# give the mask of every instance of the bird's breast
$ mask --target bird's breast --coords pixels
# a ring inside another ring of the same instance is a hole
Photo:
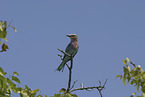
[[[78,42],[76,41],[72,42],[71,43],[71,49],[76,50],[78,49]]]

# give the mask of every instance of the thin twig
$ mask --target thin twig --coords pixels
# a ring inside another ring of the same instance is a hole
[[[71,57],[72,56],[62,50],[58,49],[59,51],[66,55]]]
[[[94,87],[86,87],[76,88],[69,91],[71,92],[79,90],[83,90],[91,91],[96,88],[97,89],[99,89],[99,87],[98,87],[92,86]],[[90,90],[90,89],[91,89],[92,90]]]
[[[101,91],[104,89],[107,82],[107,78],[103,86],[99,85],[101,86],[95,87],[96,86],[90,87],[84,87],[82,83],[81,86],[81,88],[76,88],[69,91],[71,92],[79,90],[83,90],[92,91],[93,89],[97,89],[99,92],[101,96],[102,97],[103,97]],[[99,83],[101,84],[100,80]]]
[[[71,88],[70,89],[70,90],[74,87],[75,83],[79,80],[74,81],[74,82]]]

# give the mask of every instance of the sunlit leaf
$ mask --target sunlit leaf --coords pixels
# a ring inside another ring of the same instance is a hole
[[[0,66],[0,75],[6,75],[8,73],[4,72],[4,71]]]
[[[13,76],[12,75],[12,80],[13,80],[19,83],[20,85],[20,81],[17,77]]]
[[[42,95],[38,95],[37,97],[42,97]]]
[[[136,93],[132,93],[132,95],[136,95]]]
[[[16,72],[13,72],[14,75],[20,75]]]
[[[20,91],[24,90],[23,89],[22,87],[18,87],[17,90],[20,94]]]
[[[145,93],[142,93],[142,97],[145,97]]]
[[[125,61],[124,59],[123,61],[126,66],[128,66],[127,63],[126,59]]]
[[[137,88],[138,94],[139,92],[139,87],[140,85],[138,83]]]
[[[124,71],[124,77],[126,77],[126,76],[129,72],[128,67],[127,69],[124,65],[123,67]]]
[[[66,89],[64,88],[62,88],[59,93],[63,92],[64,94],[66,91]]]
[[[31,93],[35,93],[39,91],[41,89],[36,89],[32,91],[31,92]]]
[[[126,61],[130,63],[130,61],[128,57],[126,57]]]
[[[8,78],[7,77],[7,81],[12,88],[15,88],[16,85]]]
[[[15,30],[13,31],[17,32],[16,28],[14,26],[10,26]]]
[[[66,93],[64,97],[72,97],[70,93]]]
[[[126,87],[126,77],[123,77],[123,82]]]
[[[75,94],[72,94],[73,97],[79,97]]]
[[[1,79],[4,83],[6,80],[6,78],[4,76],[0,75],[0,81]]]
[[[28,86],[26,85],[25,84],[25,89],[28,90],[29,90]]]
[[[7,31],[3,29],[3,31],[0,31],[0,38],[5,38],[7,34]]]
[[[119,76],[121,80],[122,79],[122,75],[118,75],[117,74],[116,78],[116,80]]]
[[[135,83],[137,83],[137,80],[133,79],[130,83],[132,85]]]
[[[0,31],[3,31],[3,22],[1,20],[0,25]]]
[[[22,93],[22,97],[28,97],[30,96],[26,93]]]
[[[46,94],[45,97],[48,97]]]
[[[128,81],[128,84],[130,82],[131,78],[130,73],[127,77]]]
[[[62,97],[61,94],[56,94],[52,97]]]
[[[2,38],[6,41],[8,41],[7,38]]]

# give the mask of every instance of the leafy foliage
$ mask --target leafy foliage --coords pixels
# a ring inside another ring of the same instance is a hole
[[[130,58],[126,58],[126,60],[123,60],[123,61],[125,65],[124,67],[123,65],[124,75],[118,75],[115,77],[119,77],[121,80],[123,76],[123,82],[125,86],[126,84],[126,80],[129,84],[130,82],[130,85],[134,85],[136,87],[138,94],[140,92],[140,88],[141,88],[142,94],[142,96],[137,96],[140,97],[145,97],[145,72],[141,67],[140,65],[137,66],[128,59]],[[132,69],[130,69],[130,65],[129,67],[128,63],[134,66],[134,68]],[[137,94],[136,93],[131,93],[133,94],[129,97],[134,97],[132,96]]]
[[[12,95],[12,93],[16,93],[15,94],[19,93],[20,95],[20,97],[36,97],[36,94],[37,96],[37,97],[42,97],[42,95],[38,95],[37,94],[38,91],[39,93],[39,89],[31,90],[31,88],[29,88],[26,84],[25,87],[26,88],[20,87],[17,86],[20,84],[20,81],[17,76],[20,75],[16,72],[14,72],[12,76],[10,78],[6,77],[6,74],[8,73],[4,72],[4,71],[0,66],[0,97],[8,97]],[[47,96],[48,95],[44,96],[47,97]]]
[[[4,43],[2,43],[1,39],[5,39],[3,40],[8,41],[6,37],[7,35],[7,29],[8,27],[12,27],[15,31],[16,32],[17,32],[15,28],[16,27],[10,26],[12,25],[7,25],[7,22],[5,21],[6,22],[0,21],[0,44],[2,44],[2,50],[0,52],[7,51],[7,49],[10,49],[7,47],[9,46]]]
[[[12,93],[18,94],[16,93],[19,93],[20,97],[42,97],[42,95],[37,95],[37,92],[39,92],[39,89],[31,90],[32,89],[27,87],[29,86],[25,85],[25,88],[21,87],[19,87],[20,83],[20,81],[18,77],[20,75],[16,72],[13,72],[13,76],[12,74],[11,77],[8,77],[6,76],[7,72],[3,72],[5,71],[0,67],[0,97],[9,97],[13,94]],[[2,50],[0,52],[7,51],[7,49],[10,49],[7,47],[9,46],[4,43],[2,43],[1,39],[5,39],[3,40],[8,41],[6,38],[7,33],[7,29],[8,27],[12,27],[15,31],[16,33],[16,31],[15,27],[11,26],[12,25],[7,25],[7,24],[6,20],[5,22],[1,21],[0,24],[0,44],[2,44],[2,48],[1,46]],[[44,96],[47,97],[47,95]]]

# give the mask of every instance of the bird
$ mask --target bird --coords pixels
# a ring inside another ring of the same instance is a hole
[[[78,45],[78,38],[76,34],[69,34],[65,36],[69,37],[71,40],[71,41],[68,45],[65,50],[65,52],[73,57],[77,54],[79,46]],[[59,66],[59,67],[55,70],[60,71],[62,70],[63,72],[63,68],[64,68],[66,63],[70,60],[71,60],[71,57],[65,54],[60,65]]]

